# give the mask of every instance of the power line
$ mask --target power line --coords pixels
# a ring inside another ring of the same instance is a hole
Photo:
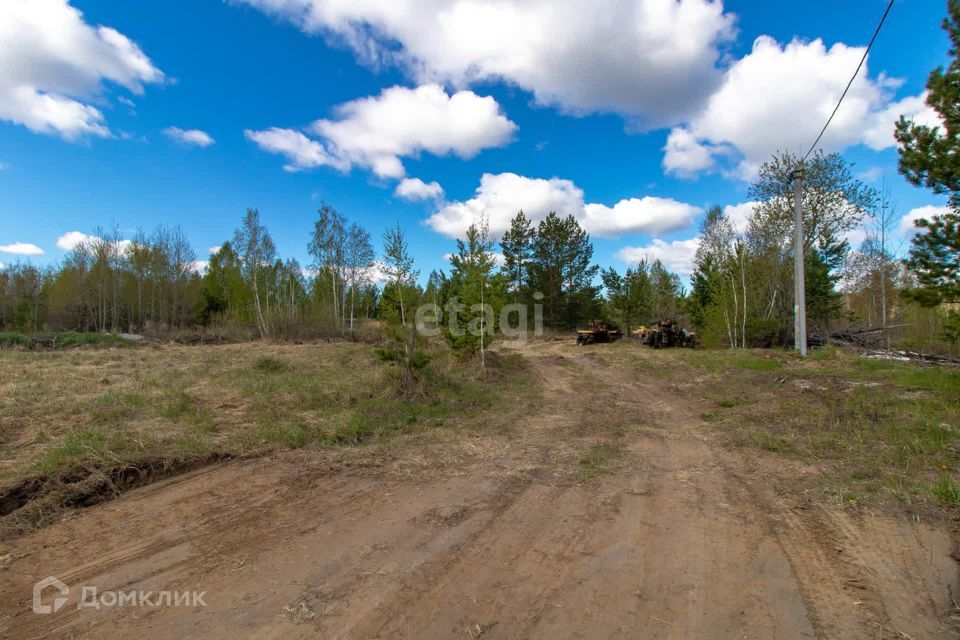
[[[894,3],[894,0],[890,0],[884,13],[865,51],[854,73],[843,92],[837,104],[820,133],[803,158],[802,164],[814,150],[833,119],[864,63],[872,46],[878,35]]]

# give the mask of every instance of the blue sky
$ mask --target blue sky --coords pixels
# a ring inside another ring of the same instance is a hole
[[[883,0],[781,2],[688,0],[504,1],[480,11],[468,0],[399,0],[381,5],[331,0],[156,1],[9,0],[0,7],[0,22],[16,25],[0,36],[0,264],[28,259],[41,264],[62,259],[68,232],[94,234],[97,226],[131,231],[178,223],[186,230],[200,259],[231,235],[245,208],[258,207],[282,255],[309,263],[306,248],[316,209],[325,200],[377,237],[397,221],[406,229],[421,273],[444,266],[455,235],[482,211],[495,231],[519,207],[540,218],[549,207],[579,216],[594,237],[598,263],[621,267],[642,256],[660,257],[678,272],[688,271],[702,210],[716,202],[743,216],[747,185],[758,163],[778,148],[796,151],[811,143],[844,86],[887,3]],[[943,0],[898,0],[858,80],[825,140],[828,149],[841,151],[870,182],[884,177],[903,216],[934,212],[944,200],[906,184],[897,174],[891,124],[901,112],[928,121],[921,94],[928,72],[946,60]],[[402,183],[422,200],[398,195]],[[194,133],[178,141],[172,127]]]

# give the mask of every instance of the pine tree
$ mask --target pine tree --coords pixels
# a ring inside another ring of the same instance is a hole
[[[917,226],[923,230],[914,237],[907,265],[916,274],[921,285],[921,289],[911,292],[911,297],[926,306],[935,306],[943,302],[960,302],[960,216],[956,213],[947,213],[928,220],[917,220]]]
[[[946,70],[939,66],[930,75],[927,82],[927,104],[939,114],[943,126],[930,126],[917,124],[902,117],[896,126],[895,136],[899,144],[899,169],[906,179],[914,185],[926,187],[939,194],[949,194],[954,208],[960,207],[960,61],[957,54],[960,49],[960,0],[949,0],[947,4],[948,14],[943,23],[943,28],[948,33],[951,44],[949,51],[951,61]]]
[[[591,264],[593,253],[593,247],[587,234],[572,215],[562,218],[551,211],[546,218],[539,223],[532,245],[531,282],[543,295],[545,321],[549,326],[557,328],[572,328],[580,321],[595,314],[597,289],[591,284],[600,267]]]
[[[953,302],[960,301],[960,61],[957,54],[960,49],[960,0],[948,0],[948,14],[943,23],[951,42],[949,53],[951,61],[945,71],[941,66],[930,73],[927,84],[927,104],[939,114],[943,126],[920,125],[901,117],[896,129],[896,138],[900,145],[899,170],[910,183],[931,189],[935,194],[949,194],[952,211],[926,220],[917,220],[915,224],[920,230],[914,237],[907,266],[917,274],[921,287],[909,295],[926,306],[935,306],[944,301]]]
[[[471,225],[466,232],[465,240],[457,239],[457,252],[450,257],[451,269],[447,290],[448,299],[459,304],[457,316],[447,320],[446,337],[451,346],[464,353],[479,353],[482,368],[485,363],[485,349],[491,337],[496,334],[498,311],[503,306],[506,280],[502,274],[495,274],[495,260],[486,219]]]
[[[535,233],[531,222],[521,209],[511,221],[511,228],[501,237],[501,250],[504,257],[502,272],[506,275],[514,302],[525,300],[526,289],[529,283],[529,273],[532,256],[532,247]]]

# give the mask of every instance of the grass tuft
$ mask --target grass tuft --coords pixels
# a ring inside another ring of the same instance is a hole
[[[943,475],[933,487],[932,494],[943,502],[952,506],[960,506],[960,487],[948,476]]]
[[[279,373],[289,371],[289,366],[285,363],[277,358],[262,356],[256,360],[253,366],[254,370],[263,373]]]

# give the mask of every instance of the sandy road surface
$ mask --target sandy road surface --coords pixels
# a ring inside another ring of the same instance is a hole
[[[691,394],[670,393],[658,377],[629,375],[604,360],[601,349],[547,343],[528,346],[524,353],[540,376],[544,409],[492,455],[419,477],[377,469],[335,466],[304,453],[225,463],[144,487],[0,547],[0,638],[160,638],[951,638],[948,616],[959,581],[948,534],[918,523],[857,514],[815,504],[765,481],[764,461],[714,446]],[[584,448],[605,438],[587,428],[594,414],[635,416],[640,427],[618,438],[625,454],[616,471],[578,482],[554,469],[575,468]],[[129,607],[76,609],[81,584],[103,591],[205,591],[205,607]],[[31,584],[50,574],[73,586],[67,606],[51,616],[31,613]],[[575,392],[583,375],[612,391],[594,396]]]

